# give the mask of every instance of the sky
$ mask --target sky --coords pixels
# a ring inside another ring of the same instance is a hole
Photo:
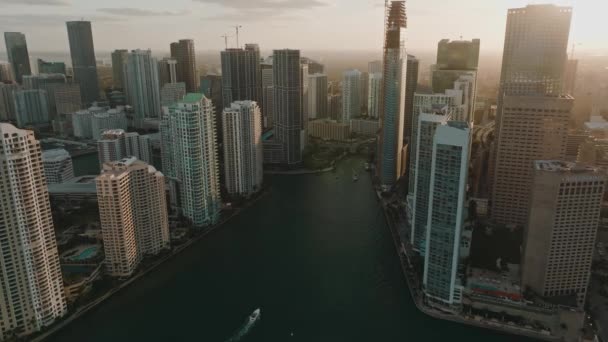
[[[116,49],[150,49],[158,53],[168,52],[170,41],[187,38],[194,39],[197,51],[219,50],[224,48],[224,34],[229,35],[229,48],[236,45],[234,25],[241,25],[239,43],[256,42],[265,51],[277,48],[295,48],[305,50],[373,50],[382,48],[383,18],[383,0],[102,0],[0,0],[0,31],[19,31],[25,33],[30,51],[44,52],[69,51],[65,21],[82,19],[92,21],[95,49],[99,52],[107,52]],[[524,6],[528,4],[549,3],[574,6],[574,13],[570,42],[577,45],[577,51],[598,52],[608,51],[608,27],[605,16],[608,11],[608,0],[408,0],[407,4],[408,24],[408,52],[433,51],[441,38],[464,39],[481,38],[482,53],[501,53],[503,44],[507,9]],[[4,44],[0,44],[0,52],[5,50]]]

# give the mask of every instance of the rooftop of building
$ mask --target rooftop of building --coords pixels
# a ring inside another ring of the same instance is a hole
[[[534,168],[537,170],[551,172],[575,173],[590,172],[594,172],[598,171],[598,168],[591,166],[572,162],[557,160],[535,160],[534,163]]]
[[[481,290],[489,294],[495,294],[497,295],[501,293],[512,294],[521,294],[521,290],[519,272],[520,267],[516,264],[507,264],[507,269],[502,272],[493,271],[479,268],[471,267],[470,269],[470,273],[467,278],[467,284],[470,289]]]
[[[99,177],[100,178],[110,177],[111,178],[118,177],[124,174],[129,169],[133,167],[146,167],[149,173],[156,173],[162,176],[163,174],[155,169],[152,165],[147,164],[146,162],[142,161],[135,157],[128,157],[117,161],[108,162],[103,165],[103,170]]]
[[[52,161],[59,161],[67,159],[71,158],[70,157],[70,155],[68,151],[64,149],[58,148],[59,149],[54,149],[43,151],[42,156],[42,160],[51,162]]]
[[[49,194],[53,195],[68,194],[96,194],[96,186],[95,181],[96,175],[86,175],[84,176],[79,176],[71,179],[63,183],[57,184],[49,184],[48,187]]]
[[[184,98],[178,102],[187,103],[196,103],[201,101],[204,97],[204,95],[200,93],[189,93],[184,96]]]
[[[126,132],[122,129],[110,129],[102,132],[101,136],[101,140],[109,139],[113,139],[117,137],[118,136],[126,134],[124,133]]]

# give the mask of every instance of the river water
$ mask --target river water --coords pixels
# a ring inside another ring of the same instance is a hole
[[[372,189],[368,174],[362,170],[362,160],[350,159],[340,163],[335,173],[299,176],[274,176],[270,179],[271,189],[265,197],[221,228],[61,331],[48,340],[65,342],[138,341],[241,341],[248,342],[299,341],[313,342],[360,341],[441,341],[494,342],[521,341],[525,339],[433,319],[420,313],[412,302],[400,269],[389,231]],[[251,324],[246,323],[248,316],[257,308],[261,309],[260,320]],[[351,178],[353,168],[359,170],[360,180],[354,184]]]

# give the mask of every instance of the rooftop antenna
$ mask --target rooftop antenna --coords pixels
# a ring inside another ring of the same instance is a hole
[[[226,34],[225,34],[221,36],[220,37],[224,38],[225,44],[225,48],[227,51],[228,47],[228,37],[230,37]]]
[[[240,48],[239,41],[239,29],[243,27],[240,25],[236,25],[234,26],[236,30],[236,38],[237,48]]]

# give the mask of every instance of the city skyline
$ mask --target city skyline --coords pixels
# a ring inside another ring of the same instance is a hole
[[[370,50],[381,49],[383,0],[300,0],[280,1],[258,0],[254,1],[176,0],[170,6],[158,1],[130,1],[128,7],[115,0],[109,0],[100,5],[90,1],[56,0],[33,0],[22,2],[11,0],[0,3],[4,14],[0,16],[0,31],[21,31],[28,37],[28,50],[36,52],[55,52],[69,50],[64,22],[82,19],[91,21],[97,52],[108,52],[120,48],[149,48],[160,53],[168,53],[168,42],[185,37],[193,38],[199,51],[220,50],[224,48],[223,34],[229,34],[228,47],[236,47],[234,25],[242,25],[239,37],[240,45],[253,41],[260,44],[262,51],[284,48],[298,48],[304,50],[335,50],[339,47],[354,50]],[[577,44],[576,50],[582,53],[599,53],[607,51],[601,31],[595,29],[594,23],[601,21],[601,12],[592,3],[573,0],[549,0],[545,1],[501,0],[497,3],[478,0],[470,0],[465,4],[445,4],[439,0],[407,2],[408,20],[408,48],[412,51],[431,51],[435,48],[427,43],[444,39],[462,39],[480,38],[482,42],[481,54],[498,53],[502,50],[506,23],[505,13],[510,8],[522,7],[528,4],[551,3],[561,5],[573,6],[573,21],[570,45]],[[352,28],[358,27],[362,21],[372,23],[357,35],[352,35]],[[429,18],[447,12],[451,15],[442,16],[442,25],[437,25]],[[173,28],[167,31],[164,25],[157,25],[160,20]],[[0,53],[5,54],[5,47],[0,45]],[[284,34],[273,34],[279,28]],[[44,28],[45,35],[38,33]]]

